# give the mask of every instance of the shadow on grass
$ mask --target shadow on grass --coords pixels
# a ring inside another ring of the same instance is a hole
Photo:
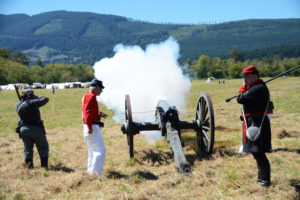
[[[123,174],[119,172],[110,170],[108,173],[107,178],[112,179],[124,179],[128,178],[128,175]]]
[[[137,177],[141,179],[152,180],[158,180],[158,176],[157,176],[152,173],[148,171],[136,171],[138,172],[134,172],[130,177]]]
[[[214,152],[212,154],[217,157],[231,157],[235,156],[238,157],[241,155],[233,149],[219,148],[212,151]]]
[[[142,165],[146,165],[149,164],[152,166],[161,166],[168,165],[174,162],[174,159],[173,154],[170,150],[170,152],[165,152],[157,150],[147,149],[149,150],[144,150],[140,152],[137,152],[136,156],[135,161]],[[234,157],[233,156],[239,157],[241,155],[233,149],[219,148],[214,150],[213,151],[211,155],[210,155],[198,153],[192,154],[185,154],[186,159],[188,163],[192,166],[193,166],[196,160],[200,161],[205,160],[210,160],[218,158]]]
[[[48,170],[57,171],[62,171],[66,173],[70,173],[75,171],[75,170],[62,165],[60,162],[59,164],[52,166],[50,166]]]
[[[300,149],[292,150],[285,148],[278,148],[273,150],[272,149],[271,153],[280,151],[285,152],[295,152],[299,154],[300,154]]]
[[[107,177],[110,179],[128,179],[136,177],[139,179],[152,180],[158,180],[158,176],[157,176],[152,173],[148,171],[139,171],[135,172],[130,175],[126,175],[116,171],[109,171]]]
[[[171,163],[173,158],[173,156],[171,152],[163,152],[163,151],[148,149],[150,150],[144,150],[138,153],[136,160],[138,163],[142,165],[146,163],[150,163],[150,165],[154,166],[154,165],[158,166],[167,165]]]
[[[188,154],[186,155],[185,155],[187,162],[192,166],[193,166],[196,160],[200,160],[201,161],[203,159],[208,159],[208,160],[211,158],[204,156],[206,157],[196,154]]]
[[[300,199],[300,179],[294,179],[290,180],[291,187],[292,185],[295,189],[297,193],[298,199]]]
[[[238,157],[241,155],[233,149],[217,148],[219,149],[214,149],[211,155],[203,154],[199,153],[195,154],[191,154],[187,155],[186,156],[187,161],[193,166],[195,161],[198,160],[198,161],[207,160],[211,160],[219,158],[221,158],[234,157],[232,156]]]

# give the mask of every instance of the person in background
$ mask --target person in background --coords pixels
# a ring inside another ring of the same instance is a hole
[[[34,144],[36,144],[41,162],[41,166],[48,169],[48,163],[49,147],[43,123],[40,113],[39,108],[45,105],[49,100],[47,97],[38,97],[34,95],[34,91],[31,89],[25,89],[22,93],[21,100],[16,105],[16,109],[18,114],[20,118],[16,132],[18,133],[24,144],[24,149],[25,167],[29,169],[34,168],[33,161],[33,150]]]
[[[269,90],[263,80],[259,78],[259,73],[255,66],[250,66],[241,71],[244,78],[243,85],[239,90],[239,93],[237,98],[237,102],[243,105],[244,116],[243,131],[243,152],[250,153],[251,152],[257,163],[258,169],[258,175],[257,182],[261,182],[261,187],[266,187],[270,186],[270,178],[271,174],[270,169],[270,164],[268,159],[265,153],[271,151],[271,131],[269,118],[265,117],[265,113],[269,104],[270,98]],[[261,132],[259,137],[256,141],[251,141],[246,135],[246,124],[248,127],[253,126],[261,127]]]
[[[82,99],[82,106],[81,108],[83,120],[84,121],[83,130],[84,137],[88,147],[88,161],[87,170],[90,175],[95,173],[99,176],[101,176],[105,159],[106,150],[101,132],[101,126],[104,124],[99,120],[103,117],[107,117],[107,115],[99,111],[98,104],[97,99],[96,101],[96,96],[99,96],[104,88],[101,80],[93,79],[90,83],[90,88],[89,90]]]

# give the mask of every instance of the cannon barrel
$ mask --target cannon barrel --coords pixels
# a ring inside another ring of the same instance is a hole
[[[169,121],[173,123],[174,122],[175,122],[179,121],[178,112],[175,106],[170,107],[166,101],[164,100],[159,100],[157,104],[156,110],[157,109],[160,113],[161,111],[162,115],[163,119],[161,119],[165,122]]]

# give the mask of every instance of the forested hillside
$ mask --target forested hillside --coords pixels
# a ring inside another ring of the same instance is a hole
[[[181,56],[180,61],[183,62],[187,60],[196,60],[203,54],[212,57],[228,58],[229,53],[234,47],[238,47],[244,54],[244,58],[260,58],[275,54],[284,57],[295,57],[300,56],[299,48],[300,46],[300,19],[253,20],[247,20],[230,22],[218,24],[189,25],[177,24],[159,24],[137,21],[123,17],[82,12],[53,11],[32,16],[23,14],[7,15],[0,15],[0,48],[4,48],[12,50],[19,50],[29,56],[32,62],[39,59],[46,63],[88,64],[90,65],[104,57],[113,56],[113,48],[116,44],[121,43],[127,45],[139,45],[144,47],[148,44],[161,42],[171,35],[180,43]]]

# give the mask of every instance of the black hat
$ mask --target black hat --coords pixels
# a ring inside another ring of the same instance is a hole
[[[90,83],[90,86],[99,87],[103,89],[104,89],[104,87],[102,83],[103,82],[97,79],[93,79]]]
[[[24,96],[25,95],[33,95],[34,93],[35,92],[31,89],[26,89],[22,92]]]

